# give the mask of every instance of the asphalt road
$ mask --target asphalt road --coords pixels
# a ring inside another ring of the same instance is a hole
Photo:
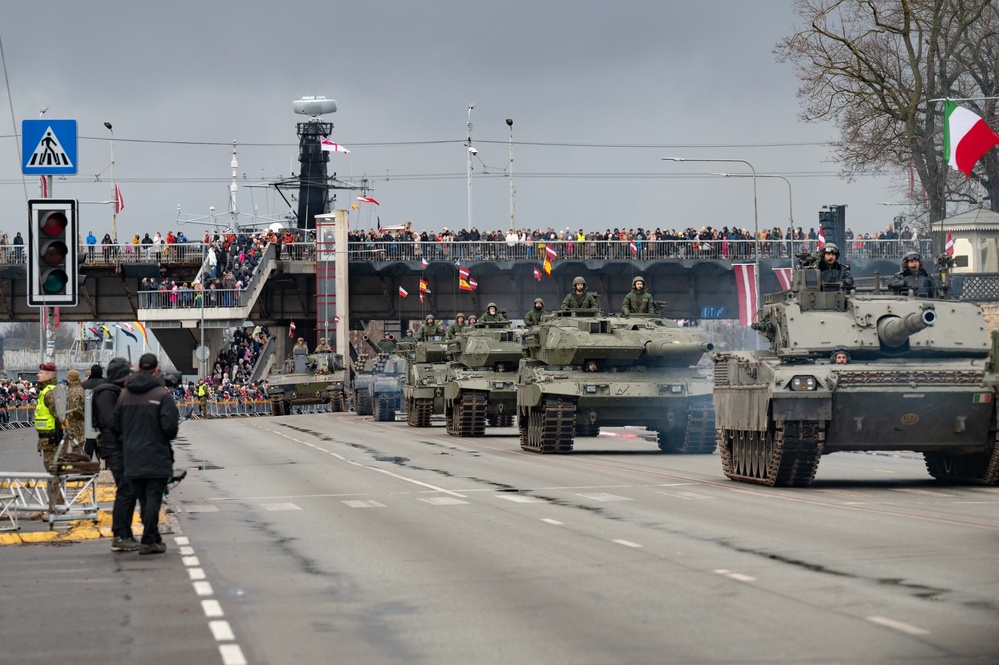
[[[491,431],[481,440],[449,437],[442,426],[422,430],[345,414],[186,422],[177,463],[192,470],[169,498],[182,542],[160,558],[109,554],[106,543],[45,547],[0,548],[0,575],[27,569],[29,550],[40,569],[77,548],[95,548],[79,565],[107,582],[89,586],[96,613],[108,611],[115,645],[121,645],[135,621],[135,641],[120,653],[165,655],[142,662],[237,663],[573,664],[638,663],[999,663],[999,573],[995,564],[999,534],[999,488],[940,486],[930,479],[920,457],[841,454],[824,457],[812,489],[773,489],[733,483],[723,477],[718,456],[665,456],[635,430],[578,440],[574,455],[542,456],[521,452],[514,428]],[[24,610],[16,634],[0,610],[1,654],[22,647],[42,606]],[[128,615],[122,612],[115,574],[136,585],[149,576],[167,605],[158,609],[137,585]],[[117,662],[97,646],[73,662]],[[20,595],[24,582],[1,581],[0,589]],[[105,597],[120,603],[104,609]]]

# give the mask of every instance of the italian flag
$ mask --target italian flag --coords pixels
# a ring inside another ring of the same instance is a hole
[[[999,143],[999,137],[991,129],[984,120],[969,110],[958,106],[948,99],[945,103],[944,156],[948,164],[954,169],[964,172],[968,178],[974,166],[983,155]]]

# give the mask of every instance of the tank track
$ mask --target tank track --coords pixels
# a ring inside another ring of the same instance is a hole
[[[999,480],[999,423],[991,431],[993,443],[990,451],[966,455],[955,455],[944,452],[924,452],[924,458],[927,470],[933,478],[944,483],[965,484],[996,485]]]
[[[775,487],[807,487],[813,481],[824,448],[825,430],[824,421],[790,421],[777,423],[766,432],[739,430],[721,430],[717,438],[725,475],[733,480]]]
[[[372,415],[373,411],[373,400],[371,394],[366,390],[358,390],[355,394],[355,413],[359,416],[363,416]]]
[[[331,393],[330,398],[331,412],[344,412],[346,409],[346,402],[344,393],[341,391],[338,391]]]
[[[523,408],[519,416],[519,422],[522,450],[543,454],[572,452],[573,444],[576,405],[574,400],[563,397],[545,397],[541,406]]]
[[[283,395],[275,395],[271,397],[271,410],[272,416],[279,416],[286,415],[286,405],[283,398]]]
[[[711,395],[700,398],[692,399],[688,404],[687,419],[681,442],[677,446],[674,442],[682,438],[674,433],[673,437],[667,437],[666,432],[662,430],[657,430],[659,437],[658,446],[663,453],[684,454],[712,454],[717,444],[718,436],[715,427],[715,415]]]
[[[414,427],[430,427],[433,408],[433,399],[420,399],[412,398],[408,401],[407,408],[407,425]]]
[[[486,420],[487,394],[479,391],[461,391],[459,398],[453,405],[447,420],[447,433],[453,436],[461,436],[476,437],[484,435]]]
[[[373,411],[374,419],[381,422],[390,422],[394,421],[398,399],[393,395],[379,395],[374,397]]]

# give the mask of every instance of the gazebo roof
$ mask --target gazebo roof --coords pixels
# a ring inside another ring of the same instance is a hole
[[[969,232],[974,231],[992,231],[999,232],[999,213],[983,208],[979,208],[962,213],[948,218],[943,221],[941,225],[944,230]]]

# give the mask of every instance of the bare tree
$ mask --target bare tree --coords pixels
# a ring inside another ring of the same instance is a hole
[[[975,202],[978,188],[968,186],[962,175],[951,171],[942,157],[944,106],[929,99],[996,97],[999,78],[999,11],[994,0],[796,0],[795,10],[803,25],[796,33],[779,42],[774,50],[779,61],[793,63],[803,84],[797,93],[802,104],[801,118],[806,121],[834,120],[840,135],[831,142],[845,175],[882,174],[912,168],[923,190],[911,192],[917,200],[925,196],[931,223],[946,218],[948,201]],[[986,189],[992,210],[999,211],[999,157],[990,150],[971,176]],[[963,103],[988,121],[996,119],[996,100]]]

